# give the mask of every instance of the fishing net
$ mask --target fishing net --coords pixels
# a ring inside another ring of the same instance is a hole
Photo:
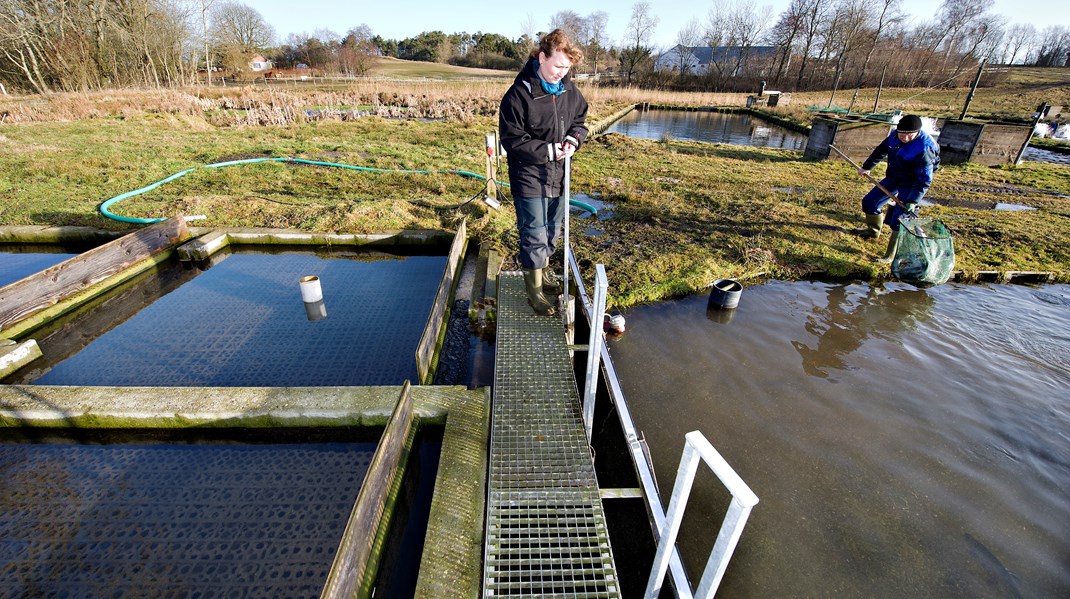
[[[920,286],[941,284],[950,279],[954,265],[954,252],[951,232],[943,222],[936,218],[901,218],[894,257],[891,266],[892,275],[899,280]]]

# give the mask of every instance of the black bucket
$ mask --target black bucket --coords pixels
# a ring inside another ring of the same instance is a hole
[[[730,279],[721,279],[714,281],[708,303],[708,309],[728,310],[736,308],[743,288],[741,284],[734,280]]]

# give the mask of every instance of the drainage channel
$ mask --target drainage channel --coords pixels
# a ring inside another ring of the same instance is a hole
[[[577,597],[621,597],[592,457],[581,419],[579,395],[562,326],[557,318],[536,317],[527,305],[523,280],[519,272],[502,272],[499,285],[496,362],[491,439],[484,573],[484,597],[547,595]]]

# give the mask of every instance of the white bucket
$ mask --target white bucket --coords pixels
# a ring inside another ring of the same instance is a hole
[[[300,289],[303,302],[308,303],[312,303],[322,301],[323,297],[319,276],[307,276],[299,279]]]

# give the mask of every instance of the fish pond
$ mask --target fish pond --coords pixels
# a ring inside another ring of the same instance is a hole
[[[629,309],[625,336],[611,343],[612,356],[634,419],[648,442],[663,493],[672,487],[685,433],[701,430],[759,497],[719,591],[729,597],[1064,597],[1070,595],[1070,306],[1070,286],[967,285],[949,284],[922,290],[905,284],[774,282],[744,288],[736,311],[707,311],[706,295]],[[727,494],[710,472],[702,468],[679,539],[684,562],[697,581],[728,503]]]
[[[607,131],[632,137],[648,139],[676,139],[797,150],[802,150],[806,145],[807,137],[751,115],[702,111],[654,110],[633,111],[613,124]]]

